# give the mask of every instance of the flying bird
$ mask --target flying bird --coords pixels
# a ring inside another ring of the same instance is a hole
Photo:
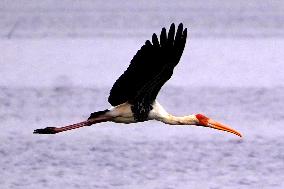
[[[132,59],[130,64],[126,71],[119,77],[112,87],[108,100],[112,107],[108,109],[91,113],[89,118],[85,121],[78,123],[62,127],[49,127],[34,130],[34,133],[39,134],[54,134],[69,130],[75,129],[86,126],[90,126],[94,124],[102,122],[129,123],[143,122],[150,120],[156,120],[171,125],[190,125],[201,126],[229,132],[242,137],[242,135],[237,131],[211,119],[202,114],[194,114],[180,117],[172,115],[165,110],[157,101],[156,98],[161,88],[172,76],[174,68],[179,62],[185,47],[187,36],[187,28],[183,28],[183,24],[179,23],[177,30],[175,28],[175,24],[172,23],[168,32],[163,27],[159,37],[154,33],[152,36],[152,41],[148,40],[145,43]]]

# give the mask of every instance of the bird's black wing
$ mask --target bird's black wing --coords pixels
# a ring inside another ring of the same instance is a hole
[[[175,26],[176,25],[172,24],[169,30],[168,35],[165,28],[162,29],[159,42],[157,35],[154,33],[152,37],[152,44],[148,39],[145,43],[132,59],[130,65],[126,71],[122,74],[114,84],[110,92],[110,95],[108,99],[109,103],[114,106],[121,104],[127,101],[132,101],[138,98],[146,96],[148,100],[153,101],[156,97],[161,88],[167,80],[169,80],[172,75],[174,67],[177,65],[182,55],[185,46],[187,34],[187,28],[183,29],[182,22],[178,27],[176,34],[175,33]]]

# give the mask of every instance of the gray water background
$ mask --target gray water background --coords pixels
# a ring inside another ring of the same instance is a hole
[[[162,1],[158,0],[146,1],[131,1],[123,0],[118,2],[115,0],[94,0],[76,1],[64,0],[60,1],[50,0],[41,1],[31,0],[17,0],[12,3],[7,0],[0,0],[0,38],[35,38],[58,37],[71,38],[94,37],[148,37],[151,32],[156,31],[172,22],[183,22],[191,29],[190,36],[199,37],[283,37],[284,33],[283,13],[284,3],[281,1],[272,1],[266,0],[262,1],[254,0],[247,1],[243,0],[236,1],[232,0],[224,1],[215,0],[197,1],[189,0],[172,1],[168,0]]]
[[[283,12],[284,4],[280,1],[144,1],[137,2],[127,1],[56,1],[16,1],[12,3],[5,1],[0,1],[0,28],[1,46],[0,73],[2,77],[0,89],[0,121],[1,125],[0,140],[0,188],[165,188],[275,188],[279,189],[284,187],[284,133],[283,129],[284,117],[284,91],[282,71],[283,65]],[[158,99],[169,112],[178,115],[184,115],[194,113],[203,113],[242,132],[244,138],[240,139],[230,134],[199,127],[171,127],[154,121],[128,125],[107,123],[51,136],[32,135],[34,129],[49,126],[59,126],[84,120],[91,112],[108,108],[107,98],[112,82],[126,67],[130,59],[144,41],[154,32],[171,23],[181,21],[190,28],[191,41],[173,78],[163,89]]]

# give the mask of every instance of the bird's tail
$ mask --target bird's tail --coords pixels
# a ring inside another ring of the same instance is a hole
[[[107,110],[99,111],[91,113],[88,119],[89,120],[93,119],[94,118],[98,118],[99,116],[103,116],[104,115],[111,110],[105,109]]]

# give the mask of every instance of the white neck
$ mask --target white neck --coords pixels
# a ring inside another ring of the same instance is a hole
[[[158,120],[161,121],[164,123],[172,125],[195,125],[197,124],[197,120],[195,116],[196,115],[191,115],[179,117],[180,116],[174,116],[169,114],[168,116],[164,117],[161,119]]]
[[[151,110],[150,114],[150,118],[156,120],[160,121],[167,124],[174,125],[196,125],[198,122],[198,120],[195,115],[182,116],[182,117],[172,115],[166,112],[166,110],[156,101],[153,105],[153,110]]]

